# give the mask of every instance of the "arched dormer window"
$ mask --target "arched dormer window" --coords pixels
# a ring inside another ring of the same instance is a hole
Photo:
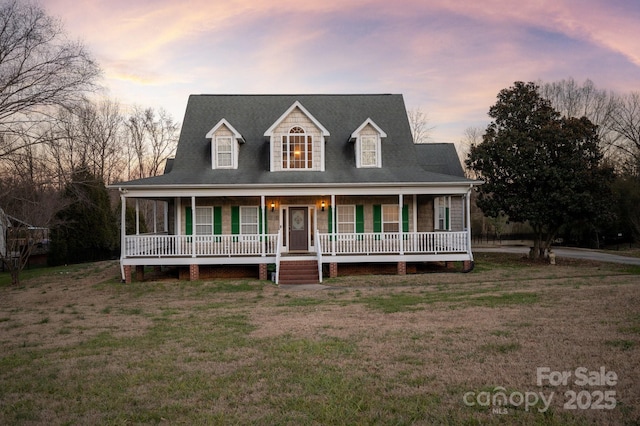
[[[282,169],[313,169],[313,147],[312,136],[307,134],[302,127],[296,126],[291,128],[288,134],[282,136]]]

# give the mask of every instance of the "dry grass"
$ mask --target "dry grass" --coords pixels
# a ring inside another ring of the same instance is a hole
[[[324,281],[332,288],[320,290],[290,290],[255,280],[188,282],[165,280],[124,285],[117,281],[118,267],[112,262],[52,270],[23,282],[22,288],[0,287],[0,424],[230,424],[592,424],[637,424],[640,420],[640,270],[627,267],[559,259],[557,267],[527,262],[515,256],[484,254],[478,257],[476,270],[469,274],[451,272],[401,276],[357,276]],[[550,409],[542,414],[537,408],[511,405],[501,415],[484,406],[467,407],[462,399],[467,392],[494,393],[497,386],[510,395],[532,392],[554,395]],[[537,367],[574,372],[579,366],[596,371],[602,366],[618,375],[616,386],[577,386],[571,378],[567,386],[536,385]],[[565,409],[566,391],[593,393],[606,390],[615,391],[616,406],[613,410]]]

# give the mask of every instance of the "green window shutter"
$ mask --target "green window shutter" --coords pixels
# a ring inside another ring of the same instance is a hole
[[[214,213],[213,234],[216,235],[221,235],[222,233],[222,208],[221,206],[217,206],[215,207],[214,208]],[[221,237],[216,237],[214,241],[219,242],[221,241]]]
[[[364,233],[364,206],[362,205],[356,205],[355,208],[355,229],[356,233]]]
[[[222,234],[222,207],[220,206],[216,206],[218,207],[214,207],[214,217],[213,232],[216,236]]]
[[[186,207],[185,223],[186,231],[186,235],[193,235],[193,215],[192,208],[190,207]]]
[[[231,209],[231,233],[235,235],[239,234],[240,232],[240,207],[238,206],[232,206]],[[237,237],[234,237],[233,241],[238,241]]]
[[[379,233],[382,232],[382,212],[381,205],[373,205],[373,229],[375,233]]]
[[[328,232],[330,235],[330,236],[329,240],[332,241],[333,237],[333,216],[332,207],[330,204],[327,208],[328,214]]]
[[[450,230],[450,211],[449,207],[446,207],[445,210],[445,228],[446,230]]]
[[[402,228],[403,232],[409,232],[409,210],[408,205],[404,204],[402,210]]]

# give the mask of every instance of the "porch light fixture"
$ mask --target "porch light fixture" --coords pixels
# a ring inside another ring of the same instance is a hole
[[[273,200],[271,203],[271,212],[274,212],[275,208],[275,203]]]
[[[325,202],[323,199],[321,202],[321,210],[324,211],[325,211]]]

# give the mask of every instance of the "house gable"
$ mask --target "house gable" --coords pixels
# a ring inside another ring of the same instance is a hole
[[[211,169],[238,169],[239,144],[246,142],[241,134],[225,119],[221,119],[212,129],[208,131],[205,137],[211,140]]]
[[[263,135],[268,138],[270,146],[270,172],[295,170],[325,171],[325,138],[331,134],[299,101],[295,101],[271,126]]]

